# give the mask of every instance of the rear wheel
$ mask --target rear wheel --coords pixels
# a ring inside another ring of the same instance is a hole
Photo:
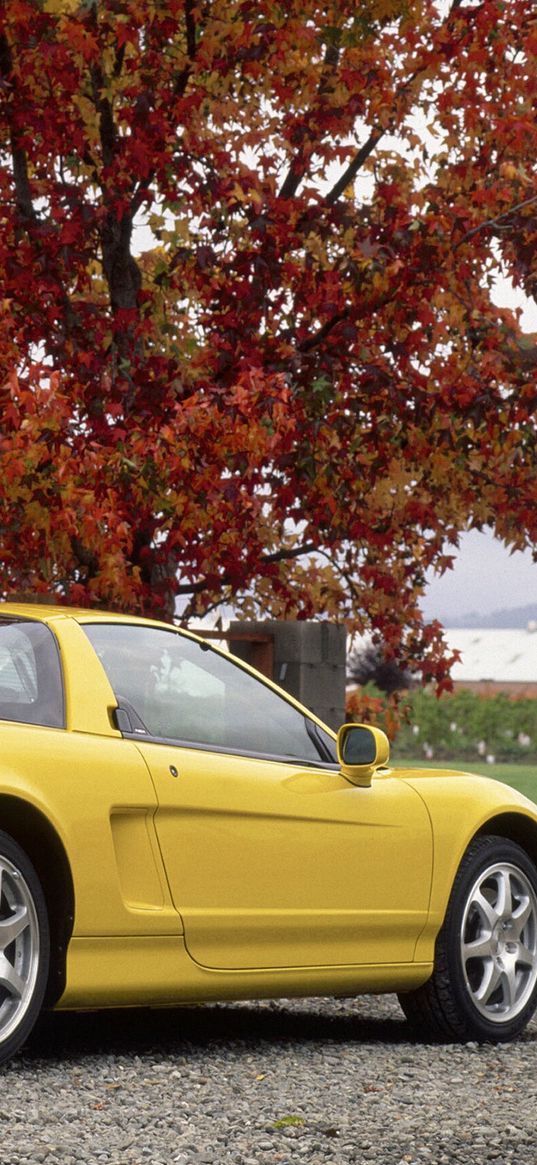
[[[0,1063],[17,1052],[29,1035],[39,1015],[47,983],[50,957],[49,925],[44,895],[38,878],[32,865],[24,852],[12,838],[0,831]]]
[[[419,1032],[443,1040],[505,1041],[516,1037],[526,1026],[537,1005],[537,870],[523,849],[511,841],[492,836],[478,838],[471,844],[463,859],[455,880],[444,924],[437,940],[434,971],[427,983],[415,991],[400,995],[400,1003],[408,1019]]]

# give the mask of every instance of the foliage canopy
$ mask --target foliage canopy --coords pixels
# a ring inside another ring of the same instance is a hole
[[[0,32],[0,265],[3,307],[0,323],[1,454],[0,503],[1,590],[42,589],[73,600],[170,614],[179,595],[186,619],[230,599],[246,613],[307,617],[323,612],[372,629],[441,682],[446,673],[438,626],[423,626],[418,604],[427,567],[445,570],[462,528],[491,526],[512,548],[537,545],[536,348],[509,311],[496,308],[490,296],[500,269],[530,296],[537,296],[537,23],[533,0],[237,0],[4,0]]]

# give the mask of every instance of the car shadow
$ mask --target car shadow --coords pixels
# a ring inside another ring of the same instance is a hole
[[[376,1016],[360,1010],[360,1002],[353,999],[336,1014],[310,1002],[305,1010],[287,1000],[271,1004],[233,1003],[170,1008],[121,1009],[78,1013],[50,1013],[42,1017],[21,1053],[25,1062],[33,1060],[52,1061],[96,1055],[141,1055],[148,1053],[171,1055],[213,1047],[225,1043],[228,1048],[247,1049],[267,1045],[334,1042],[348,1044],[380,1043],[387,1044],[416,1043],[416,1038],[401,1013]]]

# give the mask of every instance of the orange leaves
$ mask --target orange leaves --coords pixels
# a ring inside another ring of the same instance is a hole
[[[97,39],[90,29],[78,20],[70,20],[65,23],[65,35],[67,43],[77,55],[81,57],[84,62],[89,62],[98,58],[99,46]],[[68,0],[57,0],[57,4],[64,10],[73,10],[75,6]],[[53,11],[50,6],[56,0],[48,0],[48,11]]]

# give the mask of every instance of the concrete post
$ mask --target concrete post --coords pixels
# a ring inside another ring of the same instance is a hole
[[[229,630],[230,650],[240,658],[255,665],[252,655],[252,645],[244,638],[234,641],[234,634],[252,633],[252,636],[269,633],[273,638],[273,680],[302,703],[333,729],[337,729],[345,720],[346,645],[346,628],[323,620],[316,622],[271,620],[255,622],[231,622]]]

